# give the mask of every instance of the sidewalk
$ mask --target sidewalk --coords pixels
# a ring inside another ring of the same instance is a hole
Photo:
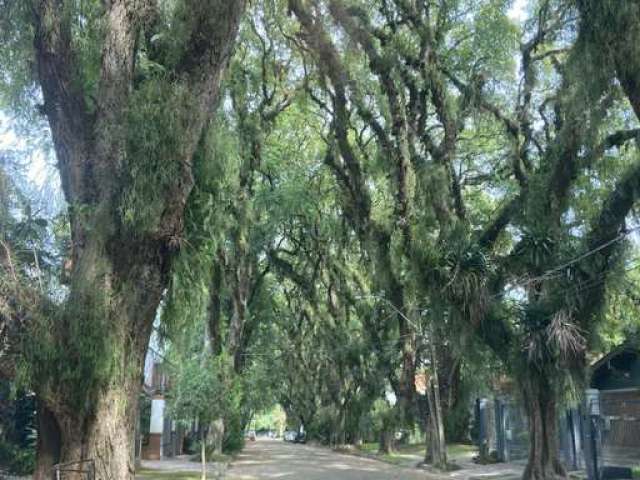
[[[443,472],[442,475],[448,478],[459,480],[491,480],[498,479],[502,480],[521,479],[526,464],[526,461],[519,462],[486,464],[485,465],[474,463],[471,459],[463,461],[459,461],[454,458],[454,462],[462,468],[449,472]]]
[[[185,473],[190,473],[199,474],[201,471],[201,463],[192,461],[188,455],[183,455],[172,458],[159,460],[142,460],[140,472],[136,472],[136,478],[145,479],[154,479],[154,475],[157,473],[159,478],[173,478],[168,476],[168,474]],[[207,472],[213,476],[210,478],[223,478],[228,469],[228,463],[216,463],[212,462],[207,464]]]
[[[467,452],[450,456],[450,462],[460,468],[449,471],[442,471],[423,464],[424,452],[395,452],[393,461],[389,462],[377,455],[349,449],[341,452],[358,456],[362,456],[382,462],[389,463],[406,468],[411,468],[428,472],[430,476],[443,479],[460,480],[520,480],[525,467],[526,461],[508,463],[478,464],[473,461],[476,452]]]

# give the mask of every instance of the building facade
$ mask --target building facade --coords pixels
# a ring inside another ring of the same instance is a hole
[[[158,460],[182,455],[185,451],[185,441],[186,433],[185,429],[170,417],[167,410],[166,395],[170,387],[169,378],[165,366],[165,360],[160,352],[156,348],[150,347],[145,360],[144,379],[140,403],[139,421],[136,450],[138,457],[144,460]]]

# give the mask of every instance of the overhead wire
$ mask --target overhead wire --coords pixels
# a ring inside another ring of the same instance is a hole
[[[528,279],[522,286],[525,286],[535,282],[547,279],[551,276],[556,273],[561,275],[565,269],[576,264],[581,261],[597,253],[607,247],[624,239],[632,233],[639,230],[640,226],[636,226],[621,233],[617,236],[599,245],[567,262],[552,268],[548,270],[539,276]]]

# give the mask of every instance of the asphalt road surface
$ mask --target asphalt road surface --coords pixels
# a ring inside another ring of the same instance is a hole
[[[428,477],[425,472],[409,469],[405,469],[374,460],[336,453],[328,449],[288,443],[281,440],[259,440],[255,442],[247,442],[246,448],[232,465],[227,474],[228,480],[278,479],[317,480],[390,480],[401,479],[412,480],[417,479],[424,480]]]

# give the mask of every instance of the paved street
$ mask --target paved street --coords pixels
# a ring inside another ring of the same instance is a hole
[[[418,480],[517,480],[522,476],[523,463],[481,465],[473,463],[470,458],[456,458],[455,461],[463,468],[447,472],[428,472],[410,468],[397,466],[366,458],[337,453],[329,449],[288,443],[278,440],[259,440],[255,442],[247,442],[246,447],[227,470],[222,464],[209,463],[208,468],[210,479],[222,478],[215,473],[226,470],[225,480],[255,480],[259,479],[308,480]],[[200,478],[200,464],[186,456],[176,458],[142,462],[144,469],[137,477],[141,480],[158,480],[183,478],[187,480],[195,480]]]
[[[287,443],[280,440],[260,440],[256,442],[248,442],[246,448],[229,469],[227,479],[233,480],[273,479],[334,480],[387,480],[404,479],[408,480],[419,479],[424,480],[428,477],[426,473],[394,466],[377,461],[333,452],[327,449]]]

